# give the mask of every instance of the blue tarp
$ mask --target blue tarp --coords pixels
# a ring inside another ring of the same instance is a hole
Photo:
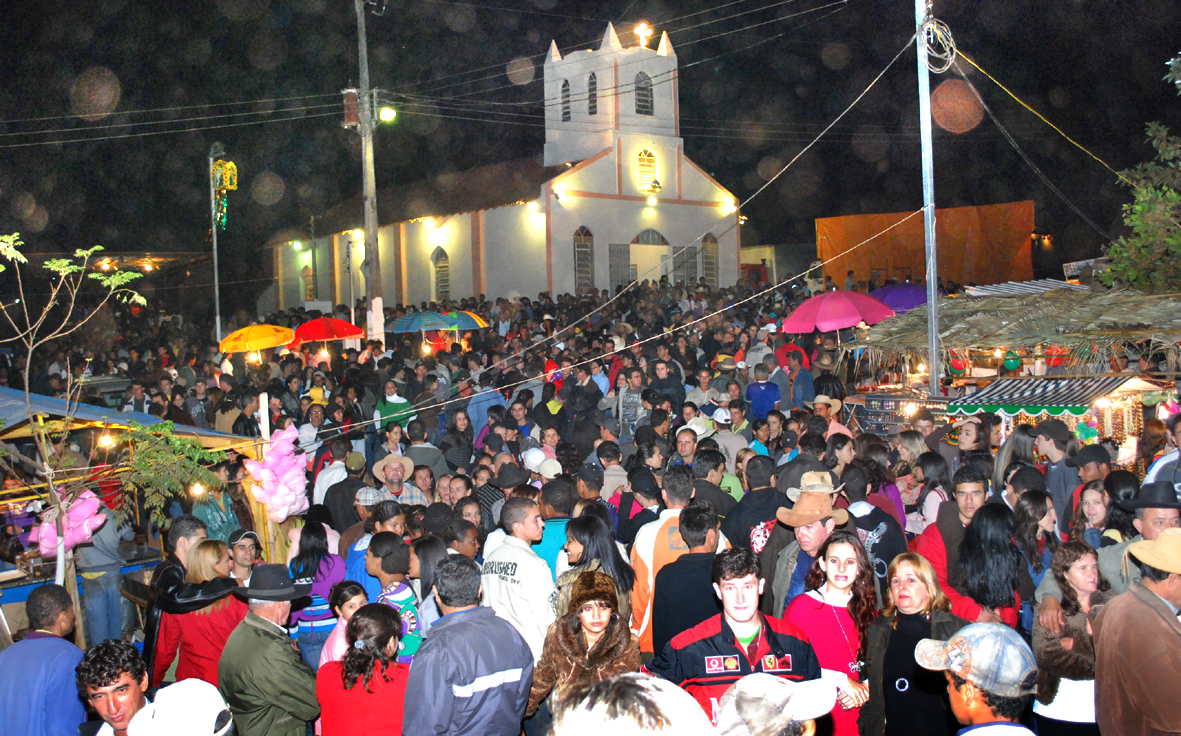
[[[72,416],[79,421],[127,426],[130,421],[146,426],[162,423],[162,419],[145,413],[133,412],[122,412],[115,409],[84,404],[76,404]],[[24,392],[9,388],[0,387],[0,418],[7,429],[29,421],[30,415]],[[33,393],[30,398],[34,415],[39,415],[51,420],[65,418],[68,407],[64,400]],[[177,425],[176,433],[189,436],[234,437],[216,431],[188,426]]]

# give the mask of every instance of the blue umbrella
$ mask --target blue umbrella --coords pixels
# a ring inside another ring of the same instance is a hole
[[[912,283],[903,283],[886,285],[868,294],[890,307],[896,312],[901,313],[926,303],[927,297],[925,286]]]
[[[403,333],[454,329],[453,321],[438,312],[426,311],[408,313],[394,320],[390,325],[386,327],[386,331],[396,333]]]

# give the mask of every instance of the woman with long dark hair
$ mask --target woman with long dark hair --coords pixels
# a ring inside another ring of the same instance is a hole
[[[637,445],[635,453],[627,460],[625,468],[629,474],[645,467],[655,473],[661,471],[664,460],[664,456],[658,444],[652,443],[642,443]]]
[[[823,543],[805,579],[805,594],[797,596],[786,608],[783,618],[803,630],[814,647],[823,672],[822,678],[831,679],[838,688],[837,706],[833,710],[833,736],[856,736],[859,710],[868,698],[868,687],[862,682],[866,657],[866,631],[877,615],[873,568],[856,532],[837,530]]]
[[[1133,499],[1138,494],[1140,485],[1135,475],[1128,470],[1113,470],[1102,483],[1109,500],[1105,527],[1100,548],[1114,545],[1133,538],[1139,533],[1134,526],[1134,513],[1126,510],[1121,506],[1121,502]]]
[[[1017,462],[1030,467],[1036,467],[1034,440],[1035,441],[1034,429],[1033,425],[1016,425],[997,451],[994,461],[993,478],[993,487],[997,489],[1004,489],[1006,469],[1013,463]]]
[[[639,642],[629,629],[626,618],[617,609],[622,600],[617,593],[614,581],[603,572],[581,571],[574,580],[569,601],[571,610],[549,627],[540,657],[535,668],[526,712],[543,727],[548,724],[551,716],[545,701],[552,694],[551,700],[559,700],[570,689],[593,684],[625,673],[640,671]]]
[[[1055,529],[1057,517],[1051,498],[1044,492],[1030,489],[1018,497],[1013,515],[1014,530],[1013,538],[1024,560],[1035,589],[1049,570],[1054,553],[1060,543]],[[1022,600],[1021,627],[1028,632],[1033,632],[1033,600]]]
[[[474,434],[469,415],[461,408],[452,413],[446,427],[446,434],[440,442],[439,448],[443,453],[449,468],[453,471],[469,468],[474,451]]]
[[[1138,479],[1143,479],[1148,469],[1153,462],[1168,451],[1168,442],[1169,434],[1166,425],[1159,419],[1152,418],[1144,421],[1142,432],[1137,445],[1137,454],[1136,471]]]
[[[949,580],[952,590],[947,592],[954,602],[954,595],[966,596],[984,609],[985,617],[977,621],[1000,621],[1014,628],[1018,625],[1017,591],[1020,586],[1024,598],[1032,598],[1033,588],[1021,553],[1013,541],[1013,514],[1005,504],[987,503],[977,510],[965,530],[965,536],[958,548],[959,560],[954,569],[949,569]]]
[[[342,661],[327,663],[317,674],[317,698],[321,706],[322,736],[348,736],[370,733],[401,733],[404,701],[409,665],[397,663],[399,635],[402,629],[401,619],[394,609],[379,603],[371,603],[357,610],[345,630],[349,647]]]
[[[347,624],[357,610],[369,603],[368,598],[363,587],[355,581],[345,580],[333,586],[328,600],[332,610],[337,617],[337,622],[322,649],[320,659],[320,668],[328,662],[341,660],[346,652],[348,646],[346,632]]]
[[[1099,550],[1106,524],[1109,499],[1105,490],[1102,480],[1093,480],[1085,484],[1079,495],[1079,504],[1071,521],[1070,538],[1086,541],[1092,548]]]
[[[1110,585],[1100,574],[1096,550],[1084,541],[1070,540],[1059,546],[1052,558],[1051,571],[1062,592],[1061,613],[1066,622],[1057,633],[1051,633],[1042,626],[1040,621],[1034,621],[1033,650],[1039,668],[1036,699],[1033,707],[1040,736],[1099,736],[1095,712],[1095,651],[1089,616],[1093,608],[1103,605],[1112,597]]]
[[[856,456],[854,441],[851,437],[842,433],[837,433],[828,438],[823,461],[826,467],[834,472],[838,477],[843,473],[844,469]]]
[[[939,453],[928,451],[919,455],[913,466],[914,479],[920,488],[916,500],[916,510],[907,515],[906,532],[915,535],[921,534],[937,518],[939,506],[944,502],[950,499],[953,488],[950,466],[945,458]]]
[[[867,629],[867,680],[869,699],[859,712],[858,725],[863,736],[951,736],[960,728],[951,712],[946,689],[946,681],[942,673],[925,670],[915,662],[914,651],[919,641],[930,638],[948,640],[969,622],[950,613],[950,602],[940,588],[935,571],[923,556],[907,552],[894,558],[887,570],[888,587],[885,591],[885,607]]]
[[[410,562],[407,574],[420,602],[419,613],[423,636],[426,636],[431,625],[441,617],[435,597],[432,589],[435,583],[435,572],[438,564],[448,556],[448,547],[441,538],[433,535],[427,535],[413,541],[410,547]]]
[[[564,547],[572,568],[557,578],[558,596],[556,610],[559,619],[569,612],[571,591],[579,575],[584,572],[599,571],[607,575],[614,581],[619,601],[616,611],[626,621],[630,616],[630,594],[634,585],[635,575],[633,568],[620,552],[609,526],[599,518],[584,515],[572,519],[566,526],[567,541]]]
[[[289,564],[290,575],[296,584],[312,584],[311,602],[305,607],[291,613],[291,622],[297,626],[301,658],[315,670],[319,667],[321,651],[337,621],[336,616],[328,602],[333,586],[345,579],[346,568],[345,561],[340,555],[330,553],[325,528],[322,524],[313,522],[305,526],[300,534],[298,551]]]
[[[870,478],[870,494],[878,494],[893,502],[896,513],[891,514],[902,525],[905,519],[905,507],[899,490],[895,482],[893,474],[889,471],[888,449],[885,445],[878,443],[870,443],[856,456],[872,463]],[[889,508],[883,508],[888,512]]]

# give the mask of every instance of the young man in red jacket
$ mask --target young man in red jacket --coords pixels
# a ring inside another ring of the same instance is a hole
[[[714,591],[722,601],[723,612],[675,636],[644,670],[679,685],[697,700],[716,724],[721,699],[726,690],[744,676],[759,672],[795,681],[814,680],[821,676],[821,669],[816,655],[806,635],[791,623],[761,614],[758,608],[764,582],[758,575],[758,563],[752,552],[744,547],[721,551],[715,556],[712,569]]]
[[[1018,608],[1008,607],[992,610],[983,607],[972,599],[953,588],[950,582],[951,573],[959,563],[959,547],[964,538],[966,528],[979,508],[986,502],[988,481],[984,473],[968,464],[955,471],[953,478],[954,491],[953,500],[941,503],[935,522],[930,524],[917,539],[915,551],[927,559],[934,569],[941,588],[952,604],[952,613],[971,622],[1004,623],[1016,628],[1018,621]]]

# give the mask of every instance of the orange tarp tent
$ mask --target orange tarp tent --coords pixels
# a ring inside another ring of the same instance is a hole
[[[1034,201],[1023,201],[995,205],[936,209],[937,272],[945,279],[961,283],[989,284],[1032,279],[1031,236],[1034,229]],[[872,279],[879,286],[889,277],[903,282],[908,274],[915,282],[925,279],[925,259],[923,217],[914,217],[847,254],[842,253],[911,215],[906,212],[821,218],[816,220],[817,251],[820,259],[826,261],[825,272],[837,285],[843,285],[847,271],[854,270],[854,279],[864,282]]]

